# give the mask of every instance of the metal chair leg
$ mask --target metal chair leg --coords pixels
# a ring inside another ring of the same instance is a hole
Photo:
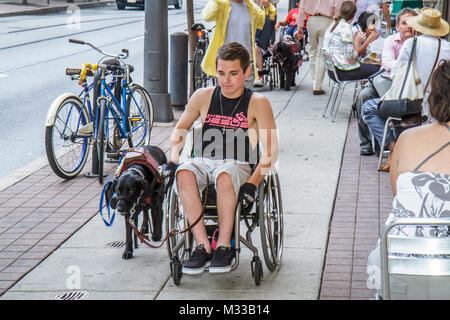
[[[340,93],[339,99],[335,108],[336,108],[334,115],[332,119],[332,122],[334,122],[337,115],[338,109],[339,111],[339,106],[340,106],[343,94],[345,90],[345,88],[347,84],[347,82],[344,82],[342,87]]]
[[[327,104],[323,112],[322,117],[326,118],[326,113],[330,104],[331,99],[332,99],[335,88],[334,83],[332,86],[332,90],[329,97]]]
[[[335,106],[336,106],[336,102],[341,90],[342,90],[342,85],[340,84],[336,84],[336,93],[333,99],[333,101],[331,105],[330,112],[330,116],[332,116]]]
[[[382,143],[382,145],[378,147],[380,147],[380,152],[378,161],[378,165],[377,170],[379,171],[381,170],[383,155],[384,157],[384,152],[387,134],[389,127],[390,122],[397,120],[397,121],[401,121],[401,119],[400,118],[390,117],[386,120],[383,136]]]

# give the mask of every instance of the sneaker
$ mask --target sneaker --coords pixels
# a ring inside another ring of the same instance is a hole
[[[263,87],[264,85],[264,83],[263,78],[260,77],[259,79],[255,79],[254,83],[254,87]]]
[[[234,252],[233,248],[225,247],[221,246],[214,251],[213,252],[211,263],[209,268],[209,272],[212,273],[224,273],[229,272],[231,271],[231,267],[234,259]]]
[[[212,257],[212,255],[207,253],[203,245],[199,245],[193,252],[190,259],[184,263],[182,269],[182,273],[185,274],[194,275],[202,273],[209,265]]]

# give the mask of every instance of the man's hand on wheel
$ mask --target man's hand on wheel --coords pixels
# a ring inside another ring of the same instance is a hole
[[[168,163],[163,165],[162,170],[162,174],[164,178],[164,179],[168,179],[168,181],[167,185],[171,185],[172,184],[175,177],[175,173],[179,165],[179,164],[172,162],[168,162]]]
[[[249,213],[255,201],[255,195],[257,188],[258,187],[251,183],[246,183],[241,186],[241,187],[239,191],[238,200],[238,202],[241,206],[242,211],[246,214]]]

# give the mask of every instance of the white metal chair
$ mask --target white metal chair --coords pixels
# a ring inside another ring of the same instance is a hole
[[[378,162],[378,168],[377,166],[378,171],[381,170],[383,158],[390,153],[390,150],[385,150],[386,139],[388,130],[392,130],[396,129],[403,130],[417,126],[421,125],[423,121],[421,114],[414,114],[409,116],[399,117],[389,117],[386,121],[385,126],[382,143],[380,147],[380,152]],[[394,131],[395,140],[400,133]],[[408,120],[406,119],[411,118]]]
[[[405,218],[403,219],[396,219],[386,226],[381,238],[381,255],[382,299],[386,300],[395,299],[450,299],[450,259],[435,255],[450,255],[450,237],[435,238],[415,237],[405,237],[393,235],[389,235],[389,231],[398,226],[450,226],[450,219]],[[398,283],[394,288],[392,280],[397,280]]]
[[[383,158],[390,154],[390,150],[385,150],[385,146],[387,134],[388,130],[391,130],[391,124],[395,121],[400,122],[402,118],[393,117],[389,117],[386,121],[385,126],[382,143],[380,147],[380,151],[379,156],[377,170],[381,170]]]
[[[331,106],[330,112],[330,116],[332,116],[332,122],[334,122],[340,105],[345,88],[348,84],[355,83],[355,88],[353,100],[353,104],[355,101],[357,88],[360,82],[365,79],[351,80],[340,80],[338,77],[335,66],[332,59],[331,54],[325,48],[320,48],[320,52],[322,56],[327,70],[331,72],[334,76],[334,79],[329,78],[332,80],[332,90],[326,106],[321,117],[325,117],[331,101],[333,99],[332,107]],[[333,98],[333,94],[336,88],[337,91],[336,94]],[[332,114],[334,110],[334,115]]]

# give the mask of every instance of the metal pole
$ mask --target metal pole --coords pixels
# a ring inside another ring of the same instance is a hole
[[[157,1],[145,0],[145,22],[144,45],[144,87],[150,94],[155,110],[155,122],[171,122],[174,118],[169,95],[168,90],[168,4],[167,0],[159,0]]]
[[[290,0],[289,3],[289,11],[294,8],[296,8],[296,0]]]
[[[188,90],[188,34],[183,32],[177,32],[170,35],[170,84],[171,104],[175,106],[184,106],[187,104],[188,94],[187,96]]]
[[[191,27],[195,20],[194,19],[194,5],[193,0],[187,0],[186,2],[187,18],[187,28],[189,36],[189,76],[188,80],[189,79],[188,83],[189,83],[188,97],[189,97],[193,94],[194,90],[193,81],[192,82],[194,72],[193,71],[193,59],[195,51],[196,43],[196,35],[195,31],[191,30]]]

